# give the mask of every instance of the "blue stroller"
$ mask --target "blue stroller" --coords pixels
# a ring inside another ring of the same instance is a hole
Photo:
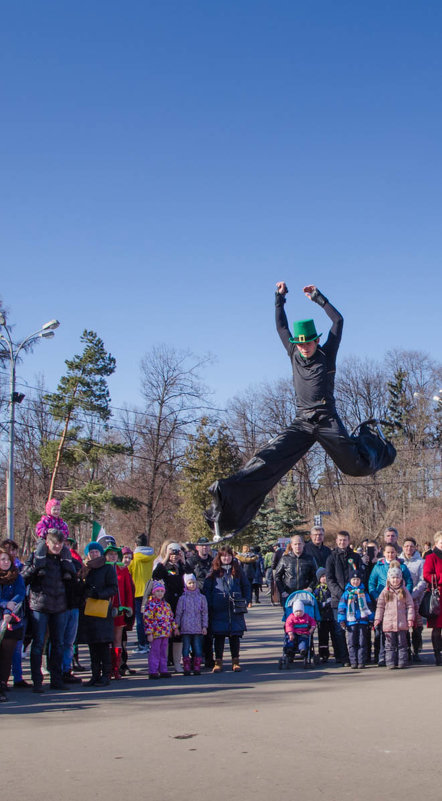
[[[304,605],[304,611],[319,624],[321,618],[316,598],[309,589],[292,592],[287,598],[284,605],[284,611],[282,619],[284,625],[289,615],[293,612],[292,606],[295,600],[301,601]],[[295,634],[295,642],[290,640],[288,634],[284,631],[284,637],[283,654],[279,661],[278,666],[280,670],[289,668],[296,658],[300,656]],[[312,661],[315,665],[319,663],[319,655],[316,654],[314,648],[314,631],[309,637],[307,652],[303,658],[304,668],[311,667]]]

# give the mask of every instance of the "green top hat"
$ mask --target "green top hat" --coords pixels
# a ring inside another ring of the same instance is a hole
[[[316,332],[315,324],[313,319],[305,319],[303,320],[295,321],[293,325],[294,333],[293,338],[289,337],[289,342],[297,344],[302,344],[310,342],[318,338],[322,335]]]

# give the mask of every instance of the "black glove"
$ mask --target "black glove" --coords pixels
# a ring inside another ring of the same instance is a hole
[[[311,293],[311,300],[313,301],[322,307],[324,307],[328,300],[317,288]]]

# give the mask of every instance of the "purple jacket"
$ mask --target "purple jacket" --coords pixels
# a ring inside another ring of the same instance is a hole
[[[61,517],[55,517],[51,515],[43,515],[39,522],[37,523],[35,531],[37,537],[45,539],[50,528],[57,529],[63,532],[65,539],[69,536],[69,530],[67,525]]]
[[[176,622],[179,627],[181,634],[202,634],[202,629],[208,627],[208,606],[206,598],[198,589],[192,591],[185,589],[183,594],[179,597],[175,617]]]

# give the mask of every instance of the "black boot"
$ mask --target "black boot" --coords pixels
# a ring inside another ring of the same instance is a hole
[[[90,680],[86,682],[86,686],[91,686],[96,685],[99,680],[100,676],[100,672],[101,662],[99,652],[99,645],[94,643],[89,645],[91,665],[91,671],[92,675]]]
[[[442,637],[440,628],[433,628],[432,633],[432,642],[435,659],[435,664],[439,667],[442,663],[441,657],[442,643]]]

